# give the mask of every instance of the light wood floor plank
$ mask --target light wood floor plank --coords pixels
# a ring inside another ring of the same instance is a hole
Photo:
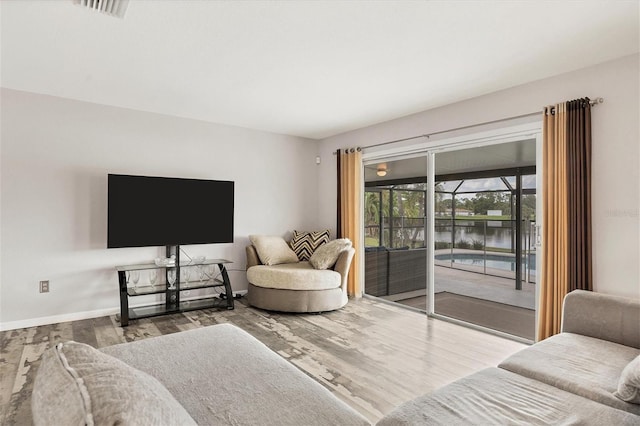
[[[25,343],[27,339],[27,328],[20,330],[14,330],[0,333],[0,424],[7,424],[5,419],[7,419],[13,390],[17,372],[21,361]]]
[[[0,333],[0,425],[31,425],[30,400],[36,370],[43,352],[58,342],[74,340],[102,347],[223,323],[232,323],[247,331],[275,352],[320,383],[345,402],[374,422],[401,403],[486,367],[497,365],[504,358],[526,346],[520,343],[450,323],[428,318],[423,314],[369,299],[352,301],[342,310],[320,314],[283,314],[264,311],[248,307],[243,300],[237,302],[235,310],[204,310],[134,321],[122,329],[114,316],[37,327]]]

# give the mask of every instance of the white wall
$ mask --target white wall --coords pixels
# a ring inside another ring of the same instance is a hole
[[[368,127],[323,140],[320,147],[322,162],[319,181],[319,226],[333,229],[335,225],[336,194],[335,161],[332,154],[336,149],[357,146],[365,147],[374,144],[522,115],[542,110],[543,106],[586,96],[604,98],[604,103],[594,108],[592,114],[593,150],[593,233],[594,287],[597,292],[640,297],[640,229],[639,225],[640,189],[640,133],[639,120],[640,114],[639,55],[633,55],[596,66],[557,76]],[[455,134],[475,132],[479,129],[469,129]]]
[[[245,269],[244,248],[251,233],[263,233],[283,235],[295,228],[304,229],[315,227],[317,220],[317,168],[315,161],[317,142],[311,140],[52,97],[11,90],[1,89],[1,143],[0,326],[7,328],[93,315],[118,309],[119,305],[116,265],[150,261],[163,252],[157,248],[106,249],[106,181],[107,173],[120,173],[227,180],[235,181],[235,240],[233,244],[183,246],[187,253],[226,258],[235,262],[230,269]],[[234,291],[247,289],[246,274],[240,271],[231,271],[230,276]],[[178,197],[178,208],[197,208],[198,200],[183,200]],[[51,293],[38,293],[39,280],[50,280]],[[156,213],[170,219],[170,209],[160,201]]]
[[[606,102],[593,109],[593,173],[594,273],[596,292],[638,296],[640,292],[640,238],[639,215],[640,196],[639,55],[629,57],[413,115],[329,138],[319,143],[298,138],[3,89],[0,94],[0,329],[116,311],[119,303],[115,265],[151,260],[161,253],[157,248],[106,249],[106,173],[123,173],[230,180],[236,181],[235,244],[186,246],[187,253],[233,259],[233,269],[244,269],[244,247],[250,233],[283,234],[295,228],[335,229],[335,148],[362,146],[534,112],[546,105],[583,96],[603,96]],[[229,273],[235,291],[246,289],[246,276],[241,270]],[[51,293],[38,294],[38,281],[51,280]],[[314,165],[317,152],[322,158],[321,166]],[[161,204],[157,214],[168,215]]]

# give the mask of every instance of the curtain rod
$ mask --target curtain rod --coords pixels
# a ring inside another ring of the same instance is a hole
[[[425,137],[428,139],[432,136],[456,131],[491,124],[537,115],[543,113],[543,111],[539,111],[505,118],[479,123],[435,132],[389,141],[361,147],[364,149],[387,145]],[[589,101],[589,102],[592,107],[604,102],[603,97],[599,97]],[[338,151],[334,151],[332,155],[337,155]]]
[[[597,104],[605,102],[603,101],[605,100],[601,97],[599,97],[592,100],[589,100],[589,104],[592,106],[596,106]],[[555,106],[551,106],[550,111],[552,115],[555,114]]]

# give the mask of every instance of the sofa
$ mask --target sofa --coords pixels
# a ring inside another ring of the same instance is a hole
[[[325,388],[244,331],[230,324],[221,324],[98,349],[76,342],[60,343],[44,353],[36,376],[32,397],[32,412],[35,425],[219,425],[369,425],[368,420],[341,401]]]
[[[347,289],[347,278],[355,251],[350,240],[332,240],[319,248],[309,259],[300,261],[295,254],[276,256],[268,256],[264,249],[256,246],[260,240],[246,247],[248,291],[247,300],[250,305],[265,310],[296,313],[323,312],[335,310],[343,307],[348,302]],[[331,252],[319,263],[314,261],[314,255],[323,251]],[[287,244],[279,238],[269,237],[280,243],[281,250],[286,250]],[[278,259],[270,262],[265,259],[274,257]],[[269,248],[273,251],[273,243]]]
[[[403,404],[381,419],[378,426],[399,425],[538,424],[640,425],[640,301],[585,291],[577,290],[566,295],[564,302],[561,333],[537,343],[511,356],[494,368],[489,368],[456,381],[433,392]]]
[[[230,324],[222,324],[108,347],[100,350],[75,342],[59,344],[45,352],[36,376],[32,397],[32,412],[35,425],[68,424],[128,424],[185,425],[189,424],[274,425],[367,425],[368,420],[335,397],[332,393],[244,331]],[[575,290],[565,298],[562,332],[513,355],[496,367],[483,370],[401,405],[379,421],[377,425],[436,425],[561,424],[640,425],[640,301]]]

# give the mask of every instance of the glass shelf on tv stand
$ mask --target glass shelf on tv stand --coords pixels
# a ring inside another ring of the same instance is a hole
[[[120,320],[121,326],[127,326],[130,319],[138,319],[187,311],[191,310],[215,308],[222,309],[234,309],[233,294],[225,265],[234,262],[224,259],[206,259],[202,261],[182,261],[178,264],[160,265],[152,263],[119,266],[115,267],[118,274],[120,293]],[[154,285],[141,285],[131,286],[127,281],[127,272],[134,271],[160,269],[179,269],[189,267],[207,266],[210,265],[218,265],[220,275],[208,280],[197,280],[181,283],[178,274],[174,289],[169,289],[165,283]],[[188,290],[203,289],[223,286],[224,290],[216,298],[209,295],[194,299],[181,300],[181,293]],[[129,297],[142,296],[155,294],[165,294],[165,302],[161,304],[151,304],[129,308]]]
[[[119,272],[140,270],[161,269],[172,268],[176,268],[177,265],[175,263],[171,264],[166,264],[146,263],[144,264],[129,265],[117,266],[116,269]],[[192,267],[214,265],[225,264],[229,264],[234,262],[224,259],[206,259],[203,261],[180,261],[179,264],[180,268],[187,267]]]
[[[229,309],[227,300],[215,297],[206,297],[198,299],[183,301],[178,305],[154,304],[145,306],[133,307],[128,309],[128,319],[133,320],[152,317],[189,311],[195,310],[215,308],[218,309]]]
[[[132,287],[127,287],[127,292],[129,296],[139,296],[155,294],[161,294],[165,293],[167,289],[166,284],[162,283],[161,284],[151,285],[139,285]],[[179,284],[179,291],[183,291],[207,288],[222,287],[225,285],[224,280],[217,278],[204,281],[191,281]]]

